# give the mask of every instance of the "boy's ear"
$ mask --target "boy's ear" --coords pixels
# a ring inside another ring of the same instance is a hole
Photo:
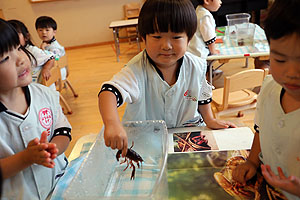
[[[55,36],[57,30],[54,30],[53,32]]]
[[[204,5],[208,5],[210,1],[211,0],[204,0]]]

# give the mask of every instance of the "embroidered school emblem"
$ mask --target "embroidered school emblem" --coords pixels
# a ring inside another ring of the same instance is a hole
[[[191,94],[192,93],[188,90],[184,93],[184,97],[188,100],[197,101],[197,98],[196,97],[192,97]]]
[[[53,118],[51,110],[48,108],[42,108],[39,112],[39,120],[42,126],[47,129],[51,129],[50,128],[53,122]]]

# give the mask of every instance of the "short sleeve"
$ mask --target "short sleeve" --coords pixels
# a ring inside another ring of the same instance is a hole
[[[125,102],[129,103],[133,103],[139,99],[140,94],[140,90],[138,85],[138,81],[133,71],[128,67],[124,67],[122,70],[115,75],[113,77],[110,81],[107,81],[102,84],[101,89],[105,85],[110,85],[112,86],[121,94],[123,102],[118,103],[121,105]]]
[[[200,25],[200,30],[204,43],[207,44],[211,42],[212,41],[214,42],[216,38],[215,27],[215,22],[213,18],[207,15],[202,18]]]
[[[198,100],[198,104],[201,105],[210,103],[212,100],[212,87],[210,83],[205,79],[203,79],[201,86],[200,95]]]

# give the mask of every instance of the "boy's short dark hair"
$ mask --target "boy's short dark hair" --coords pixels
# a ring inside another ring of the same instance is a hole
[[[48,16],[40,16],[40,17],[36,19],[35,26],[36,29],[41,28],[52,28],[53,30],[57,30],[57,25],[56,21],[52,18]]]
[[[139,17],[138,25],[138,29],[140,34],[143,39],[145,39],[147,34],[152,34],[156,32],[168,32],[169,30],[176,33],[180,33],[185,32],[187,35],[189,41],[193,36],[197,27],[197,17],[193,6],[190,0],[147,0],[142,7]]]
[[[275,0],[275,1],[269,10],[269,12],[266,19],[264,23],[264,29],[267,37],[270,42],[270,38],[273,39],[278,39],[287,35],[289,35],[293,33],[298,33],[296,34],[300,35],[300,14],[299,10],[300,6],[300,1],[298,0]]]
[[[204,0],[198,0],[199,5],[203,5],[204,4]]]

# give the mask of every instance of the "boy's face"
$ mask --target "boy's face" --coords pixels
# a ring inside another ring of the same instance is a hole
[[[38,27],[37,32],[41,40],[45,42],[49,42],[55,35],[56,34],[56,30],[53,30],[53,28],[49,27],[45,28],[39,28]]]
[[[185,53],[187,48],[188,42],[188,38],[185,32],[181,33],[176,33],[172,32],[168,32],[149,34],[147,34],[145,40],[146,50],[151,59],[154,61],[158,68],[164,68],[175,67],[177,66],[177,62]]]
[[[221,7],[222,1],[220,0],[205,0],[204,3],[204,7],[210,11],[214,12],[219,11],[217,10]]]
[[[300,35],[295,33],[294,34],[283,37],[279,39],[273,40],[275,39],[270,39],[270,70],[274,80],[278,83],[285,89],[287,94],[288,94],[296,100],[300,102]]]
[[[28,57],[24,51],[19,46],[0,57],[0,93],[6,92],[16,88],[19,87],[23,87],[28,85],[32,81],[31,72],[31,63]]]

